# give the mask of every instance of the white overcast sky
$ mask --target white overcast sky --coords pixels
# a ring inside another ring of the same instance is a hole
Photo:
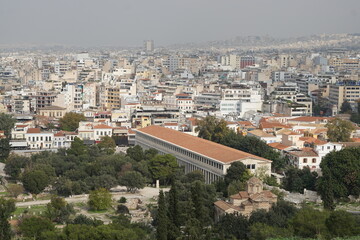
[[[60,44],[86,46],[141,46],[144,39],[153,39],[157,45],[227,39],[238,36],[259,35],[259,36],[268,35],[275,37],[305,36],[313,34],[330,33],[360,33],[360,0],[216,0],[54,0],[0,0],[0,44]]]

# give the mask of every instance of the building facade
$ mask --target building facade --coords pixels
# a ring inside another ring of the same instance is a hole
[[[147,149],[153,148],[159,151],[160,154],[171,154],[175,156],[180,166],[184,167],[185,173],[188,173],[197,170],[201,171],[204,175],[206,183],[212,183],[225,175],[232,162],[240,161],[253,173],[261,169],[265,170],[267,174],[270,174],[271,168],[271,161],[266,159],[219,144],[184,133],[170,129],[154,125],[136,130],[136,145],[140,145],[142,148]]]

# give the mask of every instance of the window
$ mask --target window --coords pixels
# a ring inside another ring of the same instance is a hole
[[[313,158],[312,161],[312,163],[316,163],[316,158]]]
[[[307,158],[304,158],[303,161],[303,163],[307,163]]]

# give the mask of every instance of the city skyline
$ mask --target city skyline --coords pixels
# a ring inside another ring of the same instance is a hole
[[[59,2],[38,0],[34,1],[11,1],[3,0],[0,4],[0,30],[3,34],[0,40],[1,45],[19,45],[23,44],[42,45],[58,44],[63,45],[86,46],[141,46],[145,39],[153,39],[158,46],[180,43],[195,42],[195,43],[228,39],[238,36],[247,36],[252,35],[277,37],[281,38],[307,36],[314,34],[353,33],[359,32],[357,24],[360,20],[360,14],[357,10],[360,6],[360,2],[353,0],[343,2],[338,0],[298,1],[265,1],[261,0],[251,1],[228,1],[224,2],[212,1],[206,1],[192,2],[188,0],[177,2],[170,2],[162,0],[151,1],[123,1],[119,2],[110,0],[104,2],[88,1],[71,1],[67,0]]]

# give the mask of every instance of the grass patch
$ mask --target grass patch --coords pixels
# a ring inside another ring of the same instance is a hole
[[[8,196],[10,194],[7,192],[0,192],[0,196]]]
[[[110,211],[108,210],[88,210],[88,213],[96,213],[100,214],[107,213]]]
[[[21,214],[22,214],[26,211],[29,213],[27,214],[35,215],[39,215],[45,212],[46,208],[46,206],[44,205],[34,205],[36,206],[31,206],[31,208],[25,207],[17,207],[13,215],[15,218],[19,218]]]

